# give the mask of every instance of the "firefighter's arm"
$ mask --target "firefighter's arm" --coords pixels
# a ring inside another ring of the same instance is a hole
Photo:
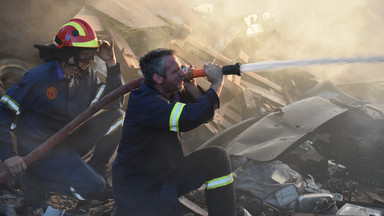
[[[110,67],[115,66],[117,62],[116,59],[114,51],[114,41],[113,38],[110,42],[110,43],[104,40],[99,40],[99,43],[100,47],[97,54],[103,61],[105,61],[107,66]]]
[[[201,96],[203,95],[203,94],[197,85],[196,79],[195,78],[191,80],[185,79],[184,84],[185,90],[195,99],[196,99]]]
[[[0,107],[0,122],[1,120],[0,127],[0,149],[1,153],[0,155],[3,160],[5,166],[12,175],[14,175],[18,174],[22,172],[26,169],[27,166],[22,157],[16,155],[16,154],[13,150],[11,138],[10,134],[11,120],[13,117],[12,112],[8,110],[3,109],[3,107]],[[5,106],[4,103],[3,106]]]
[[[109,93],[119,87],[123,85],[120,67],[120,65],[116,60],[114,50],[114,42],[113,38],[110,42],[110,43],[104,40],[100,41],[99,40],[100,47],[97,55],[103,60],[106,62],[107,68],[107,72],[106,83],[105,91],[103,92],[103,96]],[[121,97],[117,100],[116,100],[108,105],[107,104],[107,108],[122,108],[122,106],[124,102],[124,97]]]
[[[204,70],[206,74],[206,76],[208,80],[211,84],[211,88],[216,92],[217,96],[220,96],[223,85],[224,84],[223,75],[221,68],[221,67],[215,64],[207,64],[209,65],[204,65]]]
[[[0,109],[0,152],[1,150],[0,157],[1,157],[3,161],[5,166],[12,175],[15,175],[20,173],[24,171],[27,167],[27,166],[22,157],[16,155],[16,154],[13,150],[11,138],[10,134],[11,122],[14,117],[14,113],[11,111],[4,108],[7,104],[1,104]],[[16,107],[16,105],[13,106]]]
[[[0,100],[0,156],[5,166],[13,176],[24,171],[27,167],[27,165],[23,158],[23,157],[17,155],[13,148],[12,140],[11,135],[11,128],[12,122],[16,122],[15,121],[16,116],[22,114],[22,106],[29,107],[32,100],[24,100],[24,98],[29,98],[28,94],[31,90],[36,82],[37,77],[33,77],[28,71],[24,76],[19,82],[11,87],[7,92]]]

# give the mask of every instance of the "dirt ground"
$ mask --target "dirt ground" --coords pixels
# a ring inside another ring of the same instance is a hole
[[[0,184],[0,216],[8,216],[10,215],[15,216],[15,214],[19,216],[38,216],[43,215],[45,210],[41,209],[33,209],[26,204],[24,195],[16,181],[14,177],[7,179],[7,181]],[[46,203],[51,206],[57,209],[66,210],[66,215],[76,216],[79,215],[88,216],[86,215],[99,216],[107,216],[111,215],[114,203],[113,199],[108,199],[101,201],[93,200],[90,205],[89,211],[87,212],[76,211],[77,200],[76,199],[58,194],[56,193],[50,192],[46,194],[48,198]],[[15,209],[15,213],[10,213],[9,208]],[[108,178],[108,182],[112,181],[111,180],[111,173],[109,173]],[[0,166],[0,171],[4,170],[4,166]]]
[[[26,204],[24,195],[14,178],[13,177],[0,184],[0,216],[41,216],[46,211],[41,208],[37,209],[33,209]],[[75,198],[64,196],[57,193],[51,192],[46,194],[48,198],[46,203],[55,209],[65,210],[64,216],[110,216],[113,210],[114,202],[112,198],[103,200],[103,201],[92,200],[88,212],[80,211],[76,209],[78,202]],[[189,200],[206,210],[204,191],[194,191],[184,196]],[[184,205],[183,210],[186,215],[191,216],[198,215]],[[107,178],[108,184],[111,184],[111,168],[109,166]],[[0,163],[0,173],[5,169]]]

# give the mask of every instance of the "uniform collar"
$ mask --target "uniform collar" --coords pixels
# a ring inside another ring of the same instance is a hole
[[[159,95],[168,100],[172,102],[180,101],[180,97],[178,93],[172,93],[170,97],[171,98],[167,98],[158,91],[153,85],[146,82],[143,83],[144,87],[144,88],[149,89],[149,90],[154,92],[158,95]]]
[[[58,80],[63,80],[65,77],[64,73],[61,67],[60,66],[59,61],[55,61],[55,64],[56,72]]]

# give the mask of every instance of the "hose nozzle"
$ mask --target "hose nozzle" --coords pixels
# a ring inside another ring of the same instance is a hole
[[[186,74],[187,78],[190,80],[194,79],[192,78],[202,77],[206,76],[206,74],[204,70],[204,68],[195,68],[192,66],[185,66],[183,69],[183,70]],[[222,68],[223,75],[236,75],[241,76],[242,74],[242,72],[240,70],[240,63],[235,63],[237,64],[224,66]]]

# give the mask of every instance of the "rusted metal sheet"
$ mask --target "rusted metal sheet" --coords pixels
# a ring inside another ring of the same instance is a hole
[[[280,112],[274,112],[269,114],[248,128],[229,144],[227,148],[227,152],[232,155],[245,156],[245,157],[259,161],[269,161],[274,159],[301,138],[329,120],[347,111],[348,109],[336,105],[321,97],[311,97],[293,103],[287,106],[282,108]]]

